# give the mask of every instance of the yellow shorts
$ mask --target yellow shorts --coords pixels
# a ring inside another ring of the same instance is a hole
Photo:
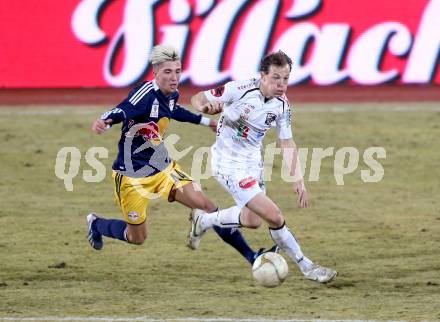
[[[169,196],[171,191],[178,189],[192,182],[192,178],[181,170],[180,166],[174,161],[165,169],[166,170],[149,177],[137,178],[133,178],[125,176],[113,171],[112,176],[115,188],[114,193],[116,202],[121,208],[125,221],[130,224],[136,225],[141,224],[146,221],[147,213],[147,209],[149,201],[161,197],[169,200]]]

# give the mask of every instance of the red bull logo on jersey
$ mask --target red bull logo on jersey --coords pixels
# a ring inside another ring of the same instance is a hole
[[[148,123],[137,132],[137,134],[141,136],[147,141],[149,141],[155,139],[160,139],[159,126],[154,122],[152,121]]]
[[[125,137],[136,137],[140,136],[146,141],[153,142],[154,144],[158,144],[162,141],[162,137],[160,127],[156,122],[152,121],[148,122],[149,123],[134,124],[134,121],[130,120],[129,123],[129,131],[126,132]]]

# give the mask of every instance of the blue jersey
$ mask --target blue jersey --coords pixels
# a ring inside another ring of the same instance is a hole
[[[103,114],[100,119],[106,120],[111,119],[113,125],[122,122],[121,135],[118,145],[118,155],[112,167],[115,171],[130,177],[146,177],[154,175],[164,170],[171,162],[163,141],[163,137],[171,119],[199,124],[202,116],[194,114],[183,107],[177,104],[179,96],[178,91],[174,92],[167,96],[164,95],[154,81],[146,82],[135,88],[129,93],[128,97],[113,109]]]

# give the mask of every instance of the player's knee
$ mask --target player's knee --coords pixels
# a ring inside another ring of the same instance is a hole
[[[218,208],[214,203],[208,200],[209,201],[205,203],[204,211],[208,213],[210,213],[215,212]]]
[[[130,244],[139,245],[143,245],[147,238],[147,234],[129,234],[128,237],[128,241]]]
[[[262,223],[262,219],[256,214],[249,210],[249,209],[245,207],[241,209],[240,219],[240,223],[245,227],[252,229],[256,229],[260,227]]]
[[[130,245],[131,244],[138,245],[143,245],[146,239],[147,238],[140,237],[136,237],[129,240]]]
[[[251,218],[248,222],[246,226],[248,228],[253,229],[257,229],[261,226],[262,222],[261,218],[254,216],[256,217]]]
[[[275,209],[269,213],[269,215],[266,220],[270,227],[281,227],[283,224],[285,220],[284,217],[279,209]]]
[[[218,208],[214,203],[207,198],[205,197],[201,197],[198,201],[199,207],[196,207],[208,213],[211,213],[217,210]]]

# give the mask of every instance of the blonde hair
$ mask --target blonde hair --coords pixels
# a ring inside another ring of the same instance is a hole
[[[167,61],[180,61],[180,56],[178,52],[174,47],[167,45],[158,45],[154,47],[153,48],[151,54],[151,62],[153,66],[154,67],[158,67],[156,66],[160,64]]]

